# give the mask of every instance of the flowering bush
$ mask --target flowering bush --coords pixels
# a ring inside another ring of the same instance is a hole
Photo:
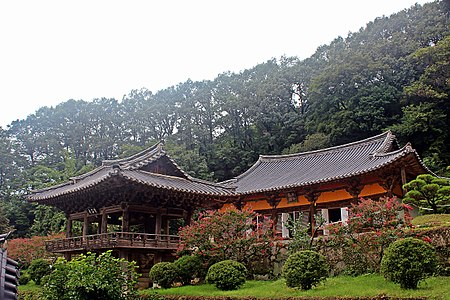
[[[411,218],[409,212],[412,208],[409,206],[401,203],[395,198],[380,198],[378,202],[370,199],[361,199],[357,204],[353,204],[349,209],[349,218],[346,224],[332,224],[328,228],[332,234],[331,243],[337,247],[341,247],[343,260],[346,264],[345,273],[352,275],[358,275],[369,272],[378,272],[384,251],[393,241],[405,235],[404,228],[411,226]]]
[[[7,243],[8,256],[17,261],[21,266],[21,267],[26,269],[30,265],[33,260],[41,258],[45,259],[50,258],[55,255],[46,251],[45,246],[45,241],[64,237],[63,233],[56,234],[47,236],[34,236],[30,238],[20,238],[9,240]]]
[[[250,210],[245,209],[241,211],[236,210],[218,211],[209,211],[200,215],[198,220],[194,221],[191,225],[183,227],[180,231],[181,242],[178,251],[179,255],[193,253],[201,257],[210,265],[216,262],[231,259],[242,263],[248,268],[251,273],[260,272],[261,266],[265,264],[271,264],[275,258],[278,250],[277,241],[273,233],[272,222]],[[273,269],[267,266],[263,271],[268,272]]]

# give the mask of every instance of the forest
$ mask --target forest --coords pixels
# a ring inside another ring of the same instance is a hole
[[[155,92],[142,88],[131,91],[121,99],[102,98],[91,101],[70,99],[54,107],[42,107],[25,119],[15,121],[0,130],[0,233],[12,230],[15,237],[42,235],[61,230],[64,226],[64,216],[51,208],[27,203],[26,196],[32,190],[63,182],[72,176],[91,170],[103,160],[127,156],[164,139],[168,153],[182,168],[195,177],[216,181],[227,180],[247,170],[258,158],[259,154],[276,154],[302,152],[352,142],[390,129],[402,144],[410,141],[427,166],[438,175],[448,176],[450,163],[450,68],[449,3],[442,0],[422,5],[416,5],[392,15],[380,17],[368,23],[357,32],[349,33],[347,37],[338,37],[326,45],[319,46],[313,55],[305,59],[294,57],[273,58],[252,68],[236,73],[227,72],[220,74],[213,80],[195,81],[189,80]]]

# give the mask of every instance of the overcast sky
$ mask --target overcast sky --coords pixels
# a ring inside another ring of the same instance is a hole
[[[283,55],[294,56],[304,59],[312,55],[317,47],[330,42],[339,35],[345,37],[350,32],[354,32],[377,17],[394,13],[418,3],[422,4],[430,0],[324,0],[320,1],[308,0],[204,0],[142,0],[122,1],[106,0],[70,1],[0,0],[0,125],[4,128],[14,120],[23,119],[43,106],[53,106],[70,99],[90,100],[102,97],[113,97],[119,100],[132,89],[146,87],[154,92],[190,79],[194,80],[213,79],[220,73],[227,71],[238,72],[256,65],[274,57],[278,58]]]

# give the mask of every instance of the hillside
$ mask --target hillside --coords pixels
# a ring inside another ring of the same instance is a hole
[[[240,174],[256,161],[259,154],[277,154],[304,151],[346,143],[377,134],[390,128],[402,142],[411,141],[429,167],[442,175],[450,164],[450,137],[449,66],[450,42],[446,1],[437,1],[423,6],[417,5],[388,17],[380,17],[345,38],[339,37],[327,45],[320,46],[312,56],[303,60],[293,57],[274,58],[241,73],[221,73],[212,81],[187,81],[154,93],[146,89],[134,90],[122,99],[69,100],[53,108],[43,107],[24,120],[13,122],[7,130],[0,129],[0,193],[4,214],[10,222],[0,219],[0,230],[13,225],[17,235],[29,235],[31,226],[34,233],[41,233],[52,226],[62,226],[58,220],[51,224],[36,224],[35,220],[52,219],[55,212],[41,208],[35,210],[22,198],[29,190],[57,183],[90,169],[105,159],[111,159],[130,154],[158,140],[165,139],[169,153],[187,171],[196,177],[221,181]]]

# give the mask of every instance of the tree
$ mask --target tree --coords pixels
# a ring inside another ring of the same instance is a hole
[[[410,203],[418,207],[423,210],[431,210],[435,214],[442,212],[446,212],[449,204],[450,206],[450,180],[433,176],[429,174],[422,174],[417,176],[417,178],[409,182],[402,187],[408,191],[403,199],[405,203]]]
[[[210,265],[216,262],[229,259],[243,263],[250,272],[265,271],[260,268],[270,263],[267,259],[276,254],[277,248],[276,239],[273,234],[272,223],[267,219],[247,209],[241,211],[232,209],[224,211],[209,211],[200,214],[199,219],[195,221],[190,225],[183,227],[179,233],[181,239],[181,243],[178,250],[179,255],[188,252],[193,252],[203,258]]]

